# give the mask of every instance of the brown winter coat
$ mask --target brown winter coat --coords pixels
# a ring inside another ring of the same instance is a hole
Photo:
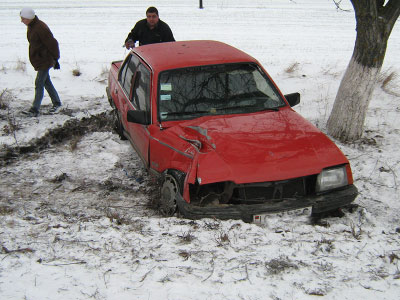
[[[54,66],[55,62],[60,58],[59,46],[57,41],[54,37],[48,26],[43,22],[39,20],[36,15],[32,22],[28,25],[27,34],[27,38],[29,42],[29,58],[32,65],[36,71],[41,70],[46,70]]]

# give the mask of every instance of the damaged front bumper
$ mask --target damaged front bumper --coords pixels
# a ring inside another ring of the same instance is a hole
[[[231,219],[239,219],[249,223],[253,221],[253,216],[268,213],[274,213],[309,207],[313,207],[313,213],[321,213],[336,209],[347,205],[354,201],[359,192],[354,185],[349,185],[347,187],[324,194],[312,196],[307,196],[295,199],[291,198],[287,199],[282,199],[278,202],[261,204],[243,205],[234,205],[230,204],[204,207],[196,206],[186,202],[178,192],[176,195],[176,200],[179,211],[185,217],[190,219],[211,218],[215,218],[224,220]]]

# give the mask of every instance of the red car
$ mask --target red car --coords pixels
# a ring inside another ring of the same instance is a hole
[[[107,92],[110,104],[114,108],[116,129],[121,138],[127,138],[150,172],[162,178],[160,189],[160,211],[166,215],[173,215],[177,210],[187,218],[215,217],[222,219],[241,219],[247,222],[260,221],[271,213],[309,207],[316,214],[337,209],[351,203],[358,194],[354,185],[349,161],[331,140],[291,108],[300,102],[300,95],[296,93],[284,96],[258,61],[244,52],[226,44],[214,41],[181,41],[134,47],[124,61],[113,62],[110,71]]]

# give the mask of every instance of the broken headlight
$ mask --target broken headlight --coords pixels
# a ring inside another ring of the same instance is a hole
[[[332,168],[322,170],[322,172],[318,175],[316,185],[316,192],[321,192],[337,188],[348,185],[348,182],[346,168],[344,164],[343,166]]]

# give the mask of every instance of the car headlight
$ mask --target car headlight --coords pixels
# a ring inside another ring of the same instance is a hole
[[[343,166],[333,168],[325,169],[318,175],[317,180],[316,188],[316,192],[321,192],[337,188],[348,185],[348,182],[346,168],[343,164]]]

